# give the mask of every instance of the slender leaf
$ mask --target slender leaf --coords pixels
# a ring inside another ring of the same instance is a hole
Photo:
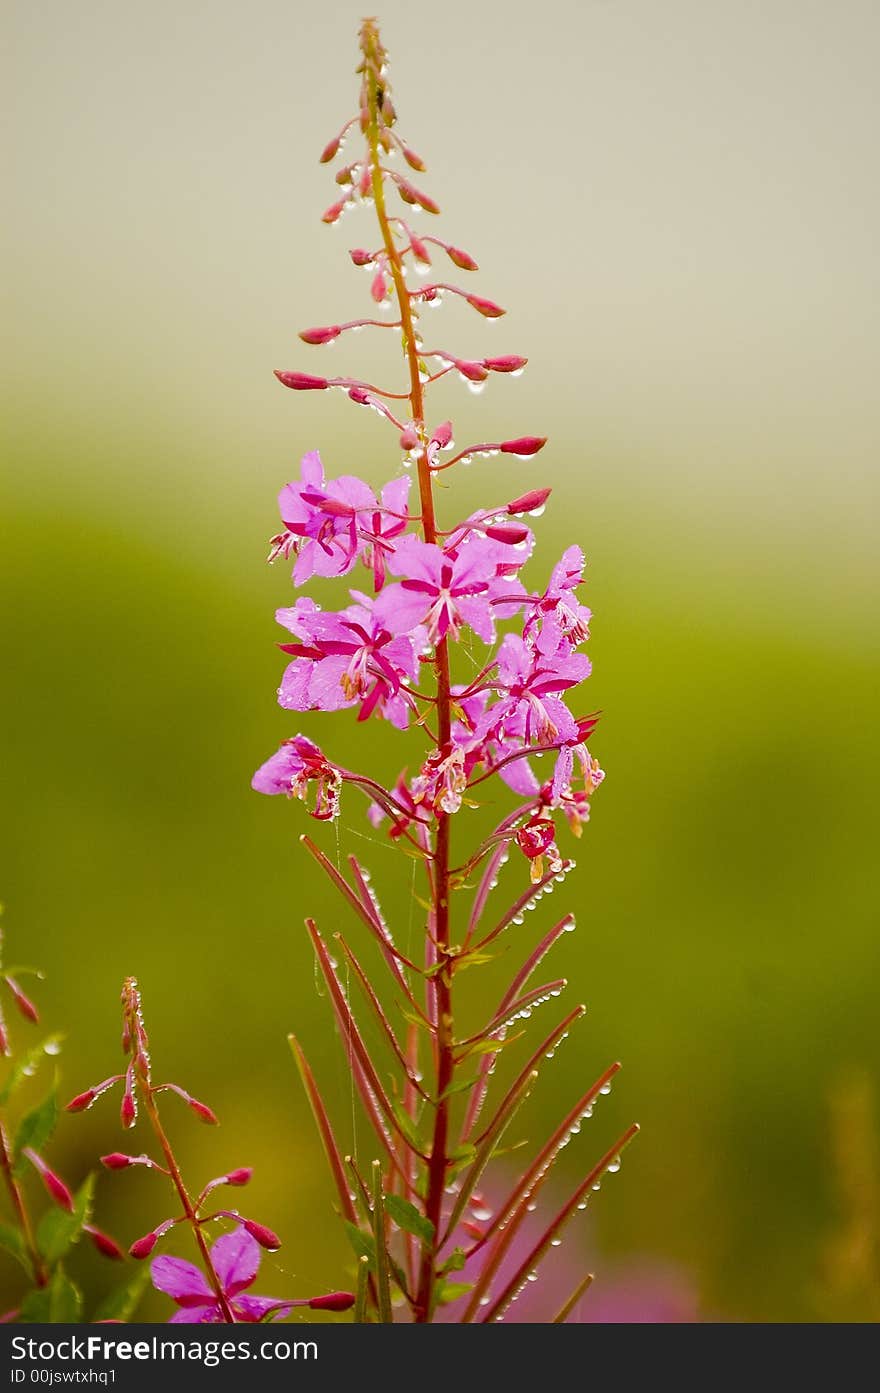
[[[49,1284],[43,1288],[30,1292],[22,1303],[19,1319],[25,1323],[73,1324],[80,1322],[82,1311],[82,1295],[60,1265],[56,1269]]]
[[[588,1273],[578,1284],[553,1319],[552,1323],[565,1323],[576,1306],[592,1283],[594,1277],[592,1273]]]
[[[381,1164],[374,1160],[372,1168],[373,1232],[376,1255],[376,1264],[378,1315],[380,1323],[392,1323],[393,1319],[390,1290],[390,1275],[388,1257],[385,1241],[385,1209],[382,1185]]]
[[[353,1318],[355,1323],[367,1323],[367,1296],[369,1288],[369,1259],[363,1254],[358,1260],[357,1275],[356,1298]]]
[[[328,1115],[309,1064],[295,1036],[291,1034],[288,1038],[316,1124],[332,1174],[343,1215],[351,1222],[356,1222],[356,1215],[352,1201],[343,1164]]]
[[[130,1322],[150,1281],[150,1269],[148,1264],[139,1264],[129,1280],[114,1288],[99,1305],[93,1317],[93,1322],[108,1321]]]
[[[4,1106],[23,1082],[34,1074],[43,1060],[58,1055],[63,1038],[62,1034],[54,1034],[23,1054],[13,1065],[0,1093],[0,1106]]]
[[[429,1246],[434,1242],[435,1229],[430,1220],[408,1201],[395,1194],[387,1194],[384,1200],[387,1213],[400,1229],[419,1238],[425,1246]]]
[[[31,1275],[31,1265],[25,1242],[19,1230],[6,1223],[0,1223],[0,1248],[15,1258],[23,1267],[27,1273]]]
[[[49,1266],[53,1266],[66,1255],[71,1246],[80,1239],[83,1224],[89,1222],[95,1185],[95,1177],[92,1172],[86,1179],[76,1195],[73,1213],[54,1206],[46,1211],[39,1223],[36,1236],[38,1249]]]
[[[58,1117],[57,1093],[54,1087],[44,1100],[25,1116],[20,1124],[14,1141],[13,1152],[16,1158],[14,1173],[16,1177],[22,1176],[27,1166],[27,1161],[21,1154],[26,1147],[40,1153],[54,1132]]]

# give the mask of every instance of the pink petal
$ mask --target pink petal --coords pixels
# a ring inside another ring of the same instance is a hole
[[[185,1260],[169,1256],[155,1258],[151,1265],[151,1279],[154,1287],[170,1296],[179,1303],[184,1301],[197,1303],[199,1299],[213,1301],[214,1295],[203,1273],[193,1264]]]
[[[259,1269],[261,1254],[259,1245],[246,1231],[242,1225],[229,1233],[222,1235],[212,1246],[211,1257],[214,1268],[228,1296],[233,1296],[251,1284],[255,1279]]]
[[[236,1298],[233,1306],[234,1312],[244,1323],[256,1323],[260,1321],[269,1313],[274,1311],[276,1318],[281,1318],[289,1314],[295,1303],[291,1302],[282,1302],[275,1298],[243,1295]]]
[[[180,1309],[170,1317],[169,1323],[221,1323],[221,1317],[218,1305],[215,1300],[213,1304]]]
[[[495,636],[494,621],[492,611],[484,595],[458,597],[455,602],[458,611],[463,619],[477,634],[485,643],[493,643]]]
[[[434,596],[423,592],[406,590],[400,583],[394,583],[385,587],[376,601],[374,608],[374,615],[377,621],[392,634],[411,633],[424,620],[433,602]]]

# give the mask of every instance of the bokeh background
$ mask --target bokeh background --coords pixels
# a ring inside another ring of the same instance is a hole
[[[556,1059],[532,1118],[548,1124],[611,1057],[626,1069],[559,1169],[569,1183],[633,1116],[644,1131],[568,1242],[624,1292],[657,1269],[702,1318],[772,1321],[869,1318],[877,1204],[870,1115],[878,1062],[876,841],[878,318],[877,64],[880,15],[872,1],[547,0],[542,6],[451,0],[437,11],[386,0],[382,16],[403,132],[425,156],[447,234],[482,262],[478,288],[512,311],[494,326],[450,306],[439,339],[467,354],[522,351],[532,360],[523,380],[440,397],[461,441],[541,431],[553,439],[536,463],[481,464],[454,478],[448,514],[552,482],[534,577],[573,539],[589,552],[594,671],[587,703],[606,713],[593,745],[609,772],[565,895],[581,922],[556,959],[590,1009],[581,1034]],[[115,1067],[121,977],[136,972],[144,988],[157,1068],[211,1101],[223,1119],[219,1133],[180,1119],[175,1134],[188,1170],[207,1176],[244,1162],[257,1167],[250,1207],[286,1238],[261,1287],[279,1294],[339,1284],[347,1253],[284,1035],[297,1028],[349,1136],[350,1093],[300,924],[308,909],[332,929],[345,920],[297,846],[303,810],[250,793],[251,769],[300,724],[344,763],[364,755],[364,734],[343,717],[293,722],[273,704],[281,663],[271,614],[291,596],[285,568],[264,566],[278,488],[317,444],[330,470],[380,480],[396,466],[395,443],[376,418],[330,398],[282,392],[271,368],[317,368],[295,331],[368,311],[367,287],[344,253],[372,238],[366,213],[321,227],[334,187],[315,156],[354,107],[356,4],[13,2],[7,6],[10,206],[4,258],[10,316],[3,485],[2,884],[11,954],[47,968],[38,992],[46,1024],[67,1031],[62,1087],[70,1094]],[[104,1177],[98,1216],[127,1242],[160,1218],[165,1201],[150,1175]],[[374,866],[393,924],[409,922],[409,879],[348,799],[340,839]],[[72,1181],[120,1140],[114,1106],[64,1121],[54,1150]],[[368,750],[389,777],[404,760],[395,738],[371,725]],[[76,1265],[95,1294],[112,1275],[83,1251]],[[366,363],[364,337],[333,347],[333,365]],[[12,1305],[19,1279],[4,1257],[0,1285]],[[143,1314],[164,1320],[168,1302],[151,1296]]]

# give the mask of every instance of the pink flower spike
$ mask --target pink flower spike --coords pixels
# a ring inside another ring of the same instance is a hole
[[[15,1003],[22,1015],[33,1023],[39,1023],[39,1014],[36,1007],[23,991],[15,979],[7,975],[4,979],[14,999]]]
[[[325,378],[298,372],[288,372],[276,370],[274,374],[283,385],[294,390],[325,390],[329,388],[330,382]]]
[[[115,1260],[124,1260],[125,1254],[113,1238],[101,1230],[86,1223],[83,1227],[83,1231],[88,1234],[98,1252],[108,1258]]]
[[[255,1221],[249,1220],[242,1220],[243,1227],[250,1236],[262,1247],[268,1251],[277,1251],[281,1246],[281,1240],[271,1229]]]
[[[552,491],[550,488],[534,490],[514,500],[507,505],[506,511],[511,515],[515,515],[537,511],[539,508],[543,508]]]
[[[533,455],[539,452],[547,442],[547,437],[523,437],[512,440],[501,442],[499,446],[500,453],[513,454],[525,458]]]
[[[56,1204],[71,1213],[75,1210],[73,1198],[68,1188],[61,1178],[52,1170],[38,1153],[31,1148],[24,1148],[22,1154],[30,1161],[41,1177],[48,1193]]]
[[[488,370],[500,373],[519,373],[527,365],[528,359],[517,355],[504,355],[499,357],[483,359],[483,364]]]
[[[355,1296],[348,1292],[340,1291],[309,1299],[307,1303],[309,1308],[319,1310],[327,1310],[335,1312],[343,1312],[351,1308],[355,1302]]]
[[[486,318],[496,318],[503,315],[507,312],[495,303],[483,297],[468,294],[465,297],[469,305]]]
[[[318,327],[305,330],[299,333],[300,339],[309,345],[325,345],[340,336],[342,329],[340,325],[331,325],[333,326]]]

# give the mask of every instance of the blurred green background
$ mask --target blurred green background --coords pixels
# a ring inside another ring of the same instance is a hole
[[[868,1308],[845,1274],[830,1291],[828,1250],[851,1217],[830,1103],[851,1076],[878,1070],[875,799],[878,779],[875,513],[878,411],[877,7],[873,3],[553,0],[539,8],[451,0],[435,13],[387,0],[382,14],[402,130],[430,164],[421,180],[445,210],[437,231],[471,250],[484,268],[473,284],[512,311],[494,326],[450,306],[435,337],[468,356],[516,350],[532,359],[522,382],[499,380],[478,400],[454,389],[436,399],[462,441],[539,431],[553,438],[536,463],[481,464],[453,477],[444,517],[552,482],[533,579],[574,539],[588,551],[594,673],[584,706],[606,712],[593,744],[609,774],[564,892],[580,923],[556,957],[590,1014],[551,1068],[534,1119],[549,1123],[612,1057],[626,1070],[559,1170],[569,1183],[633,1116],[644,1132],[577,1232],[600,1274],[641,1256],[680,1265],[707,1316],[754,1320],[862,1319]],[[250,793],[251,770],[287,735],[303,727],[343,763],[363,758],[365,734],[345,717],[290,719],[273,704],[282,665],[271,615],[292,596],[285,568],[264,566],[278,488],[317,444],[329,469],[380,481],[396,468],[396,444],[376,418],[330,398],[281,392],[270,371],[328,362],[296,341],[296,329],[368,312],[367,287],[344,253],[374,238],[365,213],[328,232],[318,220],[334,189],[316,154],[355,106],[355,4],[14,2],[10,6],[11,201],[4,259],[12,328],[3,380],[7,430],[3,484],[3,887],[11,955],[44,964],[43,1020],[67,1032],[63,1088],[70,1094],[116,1067],[120,980],[136,972],[144,989],[157,1069],[212,1102],[224,1122],[219,1133],[180,1120],[175,1132],[188,1171],[207,1176],[246,1162],[258,1167],[249,1208],[286,1238],[261,1287],[277,1294],[339,1285],[345,1257],[315,1136],[284,1041],[294,1027],[312,1055],[348,1142],[349,1090],[300,923],[308,910],[331,929],[348,923],[298,847],[303,810]],[[99,1190],[99,1219],[129,1242],[166,1212],[154,1177],[107,1174]],[[341,839],[374,867],[392,924],[406,924],[408,882],[353,795],[345,803]],[[113,1105],[64,1122],[53,1152],[72,1181],[120,1137]],[[369,753],[390,778],[405,758],[398,737],[369,726]],[[357,370],[372,348],[364,337],[333,347],[331,363]],[[76,1260],[97,1292],[113,1275],[83,1252]],[[5,1258],[0,1283],[9,1306],[19,1285]],[[143,1313],[163,1320],[168,1302],[153,1297]]]

